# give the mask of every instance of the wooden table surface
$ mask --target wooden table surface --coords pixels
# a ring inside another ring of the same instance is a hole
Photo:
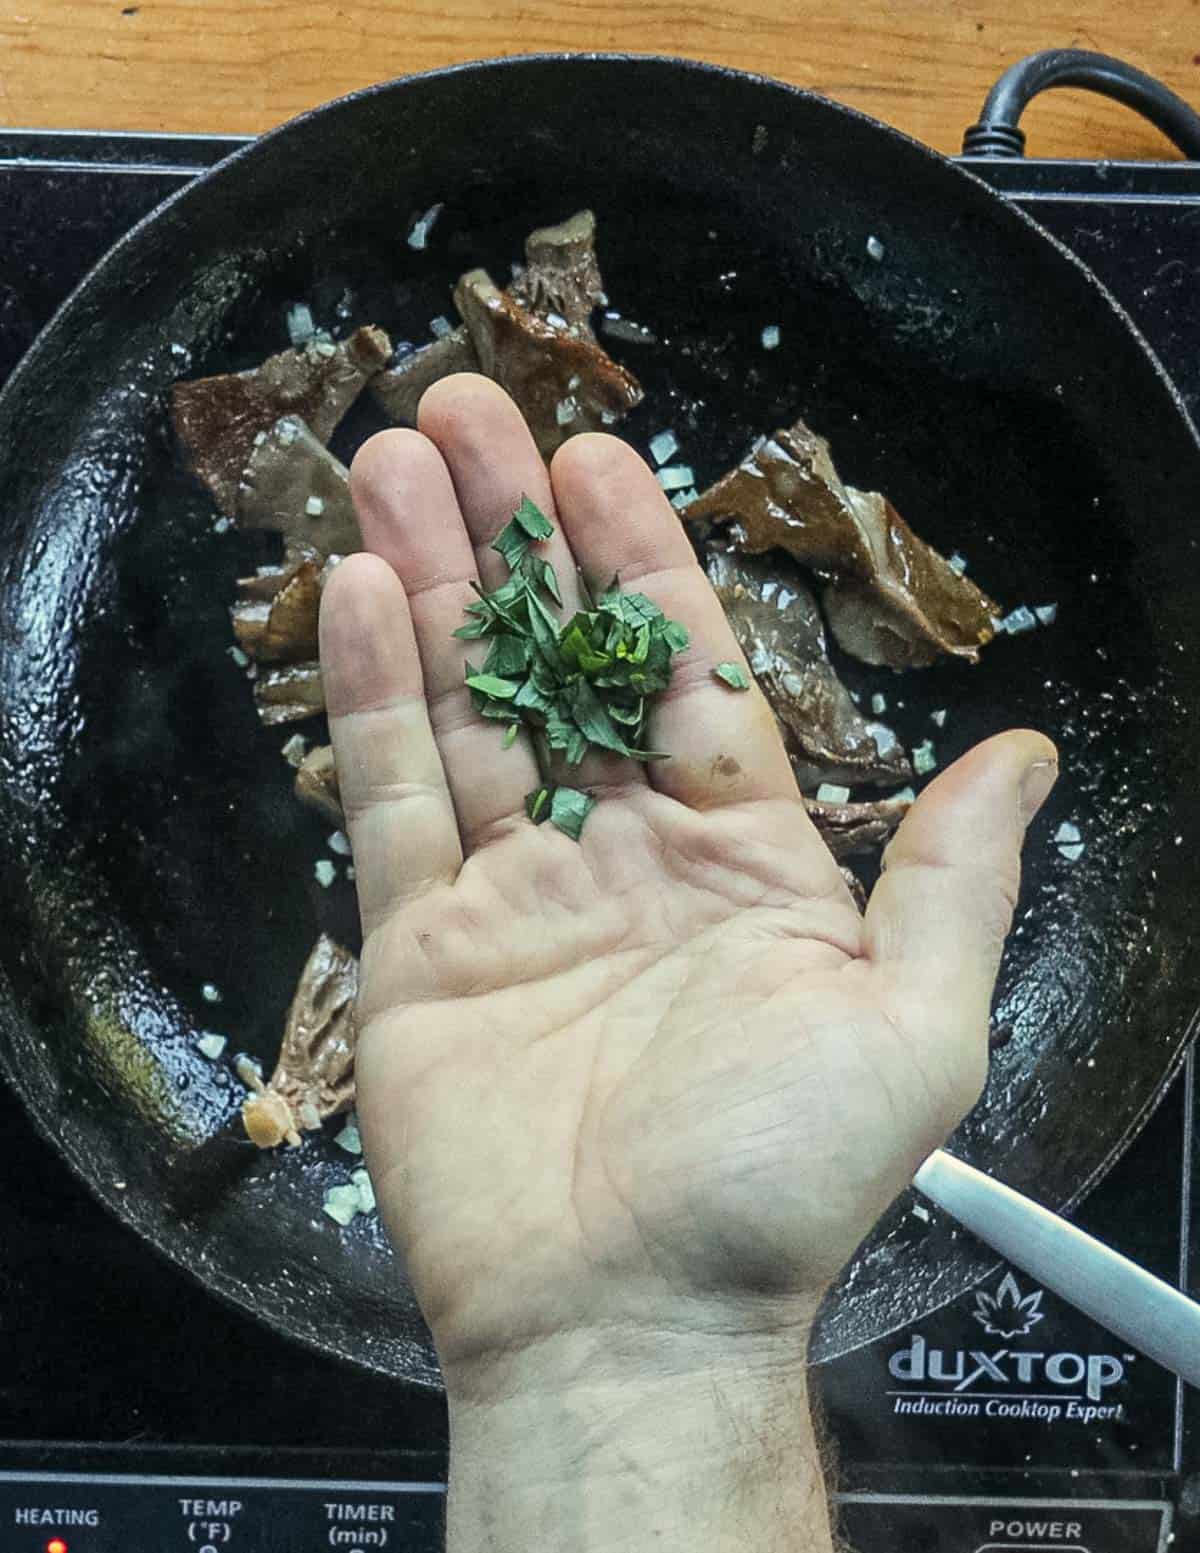
[[[1072,45],[1116,54],[1159,76],[1189,100],[1200,104],[1200,0],[1107,0],[1089,5],[1057,0],[738,0],[214,0],[0,0],[0,125],[244,133],[261,131],[315,104],[373,81],[477,57],[546,50],[614,50],[690,55],[780,77],[854,105],[941,149],[953,153],[994,78],[1013,60],[1041,48]],[[1137,157],[1173,154],[1156,132],[1124,109],[1081,94],[1056,92],[1036,102],[1024,120],[1031,155]]]

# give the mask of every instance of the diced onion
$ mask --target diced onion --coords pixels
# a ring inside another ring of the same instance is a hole
[[[672,506],[678,511],[682,511],[698,498],[698,493],[695,487],[690,487],[686,490],[676,493],[670,498]]]
[[[430,329],[435,338],[442,338],[452,333],[454,327],[450,320],[443,315],[439,315],[430,321]]]
[[[1020,605],[1001,620],[999,628],[1010,635],[1019,634],[1035,629],[1037,625],[1037,618],[1027,606]]]
[[[913,1216],[926,1223],[930,1223],[930,1212],[922,1203],[915,1203],[911,1210]]]
[[[866,731],[873,739],[880,757],[885,757],[894,750],[899,749],[899,741],[893,730],[884,723],[872,723],[867,725]]]
[[[332,884],[336,875],[334,864],[327,859],[320,859],[314,865],[314,874],[318,883],[324,888],[329,888]]]
[[[668,492],[685,489],[694,486],[695,482],[694,472],[690,466],[684,465],[673,465],[661,468],[656,472],[656,476],[662,488]]]
[[[1057,844],[1071,844],[1080,842],[1083,838],[1079,829],[1073,822],[1065,821],[1060,824],[1055,834],[1054,839]]]
[[[417,251],[426,249],[429,234],[437,219],[444,207],[444,203],[437,203],[431,207],[420,217],[414,222],[408,233],[407,240],[408,246]]]
[[[947,709],[943,708],[935,709],[930,715],[931,721],[939,728],[944,728],[947,718]]]
[[[845,804],[849,799],[851,790],[847,787],[830,783],[823,783],[818,788],[816,794],[816,800],[821,803],[836,805]]]
[[[213,525],[214,532],[218,534],[224,534],[234,527],[233,519],[227,516],[221,516]]]
[[[322,498],[314,495],[308,498],[305,505],[305,515],[311,517],[318,517],[322,515],[324,511],[324,502]]]
[[[325,1192],[323,1202],[323,1211],[332,1219],[343,1227],[347,1226],[360,1211],[360,1198],[357,1188],[350,1184],[342,1184],[330,1188]]]
[[[605,312],[601,325],[604,332],[614,338],[633,344],[657,344],[657,337],[651,330],[614,312]]]
[[[299,347],[307,343],[315,335],[315,324],[311,310],[307,304],[299,303],[289,309],[286,316],[286,325],[291,344],[295,347]]]
[[[346,1152],[353,1155],[358,1156],[362,1154],[362,1143],[359,1129],[355,1121],[350,1120],[334,1138],[334,1143]]]
[[[246,654],[240,647],[233,645],[227,649],[228,654],[238,668],[244,668],[248,666],[249,662],[249,658]]]
[[[965,574],[967,570],[967,561],[962,555],[956,552],[949,557],[948,564],[952,571],[961,576]]]
[[[780,345],[781,333],[779,326],[773,324],[764,327],[761,333],[761,342],[764,350],[774,350]]]
[[[668,429],[660,432],[650,439],[649,450],[656,465],[664,465],[678,450],[679,444],[674,432]]]
[[[567,397],[557,403],[555,413],[556,424],[560,427],[568,425],[577,418],[579,406],[573,397]]]
[[[347,880],[352,882],[356,880],[356,868],[352,865],[348,865],[345,871],[345,875]]]
[[[871,699],[871,710],[876,716],[881,715],[886,711],[887,705],[886,697],[880,693],[874,693]]]
[[[296,733],[291,736],[282,747],[281,753],[286,761],[294,767],[298,768],[304,759],[308,748],[308,741],[303,735]]]
[[[215,1061],[221,1057],[227,1044],[227,1038],[223,1035],[212,1032],[205,1032],[200,1035],[196,1042],[197,1049],[207,1058]]]
[[[876,262],[882,261],[886,252],[884,245],[876,236],[872,235],[867,238],[866,250],[869,257]]]
[[[1085,850],[1085,843],[1080,842],[1071,844],[1060,844],[1058,848],[1060,854],[1065,860],[1073,862],[1078,860],[1083,854]]]
[[[910,786],[906,786],[890,795],[890,801],[910,803],[914,802],[916,797],[915,790]]]
[[[351,842],[345,832],[339,829],[330,834],[327,844],[332,852],[343,856],[349,856],[352,852]]]
[[[221,994],[218,988],[212,983],[206,983],[202,986],[201,995],[205,1001],[211,1003],[219,1003],[221,1000]]]
[[[296,439],[299,434],[299,425],[293,418],[287,418],[280,422],[278,428],[278,442],[285,447],[290,446]]]
[[[353,1171],[351,1175],[351,1180],[357,1192],[360,1213],[368,1214],[374,1211],[376,1206],[376,1200],[371,1180],[368,1172],[364,1167]]]
[[[914,748],[912,752],[912,762],[914,771],[918,775],[924,775],[936,769],[938,763],[932,742],[927,740]]]
[[[1058,606],[1055,602],[1046,605],[1034,607],[1034,613],[1042,626],[1050,626],[1056,622],[1058,611]]]
[[[312,349],[323,358],[332,358],[336,353],[336,347],[330,338],[315,338]]]

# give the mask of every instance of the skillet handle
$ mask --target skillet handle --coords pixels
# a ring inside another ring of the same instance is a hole
[[[963,155],[1003,158],[1020,158],[1025,152],[1025,136],[1018,126],[1019,118],[1032,99],[1041,92],[1058,87],[1083,88],[1123,103],[1146,117],[1191,160],[1200,160],[1200,115],[1160,81],[1124,61],[1099,53],[1074,49],[1058,49],[1039,52],[1018,61],[1001,76],[987,96],[978,122],[964,132]]]

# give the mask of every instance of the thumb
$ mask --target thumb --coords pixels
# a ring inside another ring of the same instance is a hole
[[[1059,771],[1055,746],[1039,733],[1023,730],[999,735],[974,748],[931,783],[908,813],[884,855],[884,871],[871,896],[865,922],[867,956],[881,968],[890,967],[906,996],[934,1014],[933,1024],[961,1032],[986,1029],[993,987],[1020,886],[1020,855],[1026,828],[1054,786]]]

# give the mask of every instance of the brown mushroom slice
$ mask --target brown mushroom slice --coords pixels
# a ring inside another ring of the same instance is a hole
[[[897,668],[929,666],[941,652],[976,663],[980,649],[993,639],[1002,610],[972,582],[952,568],[946,558],[919,539],[886,498],[878,493],[849,490],[862,530],[870,540],[875,569],[869,578],[839,577],[830,582],[821,596],[833,638],[844,651],[867,663]]]
[[[235,634],[242,649],[252,657],[264,662],[292,662],[314,658],[318,651],[318,628],[322,569],[319,560],[309,559],[297,565],[271,601],[243,600],[233,606],[231,616]]]
[[[287,554],[282,564],[259,567],[254,575],[238,579],[237,588],[240,602],[271,602],[293,577],[297,568],[302,561],[314,558],[316,552],[308,554]]]
[[[509,293],[524,308],[557,327],[565,327],[587,338],[593,338],[590,322],[592,312],[606,300],[595,250],[596,218],[591,210],[580,211],[561,223],[535,230],[525,241],[526,266],[515,274]]]
[[[706,558],[706,570],[740,646],[779,723],[801,790],[812,790],[823,782],[898,786],[912,779],[911,765],[894,731],[881,721],[868,722],[855,705],[828,658],[823,627],[816,599],[783,556],[773,556],[767,561],[719,544],[711,546]]]
[[[302,803],[315,810],[338,827],[344,825],[344,814],[341,803],[337,771],[332,746],[320,746],[311,750],[304,758],[297,769],[294,784],[295,795]]]
[[[382,369],[392,352],[387,334],[373,326],[365,326],[338,344],[319,339],[271,357],[252,370],[177,383],[172,391],[172,418],[195,473],[208,486],[222,510],[233,517],[237,512],[240,486],[257,439],[286,415],[303,420],[320,443],[327,440],[369,379]]]
[[[319,662],[311,661],[286,665],[259,676],[254,687],[254,696],[260,719],[268,727],[304,720],[325,711],[325,700]]]
[[[800,421],[761,440],[738,466],[683,510],[688,523],[734,523],[737,546],[752,554],[778,547],[829,581],[823,597],[834,638],[842,648],[867,662],[898,668],[926,666],[943,653],[976,662],[980,648],[994,637],[999,608],[937,552],[918,538],[883,496],[845,486],[835,470],[827,442]]]
[[[614,425],[643,399],[640,384],[593,341],[557,328],[525,309],[512,297],[498,289],[483,269],[465,274],[455,290],[455,300],[469,330],[483,372],[504,387],[521,409],[542,455],[547,458],[571,435]]]
[[[442,378],[458,372],[479,372],[479,360],[465,325],[460,326],[427,345],[415,350],[371,381],[371,393],[389,418],[397,422],[416,423],[418,406],[424,391]]]
[[[354,1013],[358,982],[357,958],[322,934],[306,962],[289,1010],[277,1065],[268,1083],[264,1083],[256,1068],[245,1058],[236,1065],[240,1077],[254,1091],[241,1107],[247,1136],[260,1148],[273,1148],[286,1141],[292,1148],[300,1145],[302,1132],[316,1130],[326,1119],[350,1109],[354,1100],[354,1064],[356,1040]]]
[[[350,554],[362,548],[361,533],[350,493],[348,471],[303,421],[294,416],[283,416],[255,443],[244,471],[237,507],[238,526],[282,533],[287,550],[296,558],[315,553],[321,556]]]
[[[837,804],[825,803],[806,796],[803,801],[806,810],[835,859],[876,850],[888,840],[912,804],[911,796],[896,796],[871,802]]]

